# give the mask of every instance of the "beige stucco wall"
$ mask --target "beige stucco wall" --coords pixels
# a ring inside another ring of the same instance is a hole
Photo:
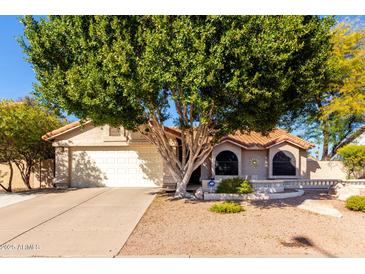
[[[33,171],[34,182],[33,180],[33,182],[37,187],[41,185],[41,187],[53,187],[54,171],[55,164],[53,159],[48,159],[50,160],[46,160],[42,161],[41,165],[36,165]]]
[[[340,161],[318,161],[310,159],[308,159],[307,162],[307,178],[312,179],[346,179],[346,171],[342,162]]]
[[[71,157],[70,148],[68,147],[55,147],[55,182],[57,183],[69,185],[70,183],[70,179]]]
[[[211,164],[212,158],[210,155],[201,166],[201,179],[210,179],[212,176],[212,166]]]
[[[307,154],[305,150],[301,149],[294,145],[286,142],[273,146],[267,150],[248,150],[235,144],[228,142],[224,142],[214,147],[212,154],[212,157],[210,169],[212,175],[215,175],[215,157],[222,151],[229,150],[235,153],[239,161],[239,172],[238,176],[243,177],[247,177],[251,179],[263,180],[268,179],[297,178],[306,178],[307,174]],[[296,176],[272,176],[272,160],[275,154],[280,151],[289,151],[295,158]],[[206,168],[202,168],[202,179],[209,179]],[[257,160],[258,163],[256,168],[251,165],[251,160]],[[218,179],[232,176],[214,176]]]
[[[163,161],[163,187],[170,188],[174,188],[176,187],[176,183],[175,180],[171,174],[167,166],[165,161]]]
[[[75,146],[81,144],[98,144],[102,142],[103,142],[103,137],[106,130],[105,126],[99,127],[95,127],[90,123],[86,125],[78,128],[59,136],[55,138],[55,143],[54,141],[53,145],[63,144],[61,145],[73,145]],[[62,141],[59,143],[57,142]]]
[[[242,157],[241,161],[242,165],[242,173],[244,178],[247,174],[248,178],[254,178],[260,180],[262,180],[267,179],[268,173],[268,171],[267,150],[246,150],[242,148]],[[257,168],[253,167],[250,161],[255,159],[256,161],[257,159]]]
[[[89,123],[84,126],[78,128],[56,137],[53,143],[53,146],[126,146],[132,143],[140,144],[141,143],[149,143],[147,139],[144,136],[137,132],[128,131],[122,128],[121,129],[121,136],[109,136],[109,126],[107,125],[100,126],[94,127],[93,123]]]
[[[30,177],[30,184],[32,188],[37,188],[41,187],[43,188],[52,186],[53,174],[54,165],[53,160],[44,160],[41,165],[38,164],[34,167]],[[23,181],[19,170],[14,163],[12,164],[13,170],[13,175],[12,186],[13,190],[23,190],[27,189]],[[9,166],[4,164],[0,164],[0,183],[7,187],[8,187],[8,182],[10,173]]]
[[[307,175],[307,155],[308,155],[307,151],[303,149],[299,149],[300,165],[299,171],[300,173],[300,178],[308,178]]]

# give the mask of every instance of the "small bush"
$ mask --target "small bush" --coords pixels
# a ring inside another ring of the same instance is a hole
[[[239,194],[243,194],[252,193],[253,191],[252,187],[248,181],[238,177],[234,177],[236,178],[231,178],[225,179],[221,181],[217,188],[216,193],[227,193],[234,194],[238,193]]]
[[[244,211],[244,209],[239,203],[230,201],[226,201],[222,203],[216,203],[209,209],[211,212],[227,214],[228,213],[238,213],[242,211]]]
[[[344,165],[346,167],[349,179],[350,178],[357,178],[361,176],[364,170],[365,164],[365,145],[362,145],[350,144],[343,147],[338,150],[338,154],[340,155]]]
[[[246,180],[244,180],[237,189],[237,192],[240,194],[245,194],[252,193],[253,191],[251,184]]]
[[[351,209],[349,210],[360,211],[365,212],[365,196],[352,196],[346,200],[346,208]]]

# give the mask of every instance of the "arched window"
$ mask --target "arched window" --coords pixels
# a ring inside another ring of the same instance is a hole
[[[279,151],[281,152],[277,152],[273,158],[273,176],[296,176],[295,157],[289,152],[285,151]]]
[[[236,155],[233,152],[229,151],[221,151],[216,157],[215,174],[218,175],[238,175],[238,159]]]

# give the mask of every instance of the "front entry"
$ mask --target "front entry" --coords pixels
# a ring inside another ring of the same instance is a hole
[[[201,167],[199,167],[195,170],[194,170],[190,178],[189,182],[187,186],[187,190],[190,191],[194,191],[198,188],[201,187],[201,181],[200,183],[201,175]]]

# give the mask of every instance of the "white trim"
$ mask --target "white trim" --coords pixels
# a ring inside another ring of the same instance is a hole
[[[264,147],[261,148],[256,146],[257,147],[247,147],[237,142],[231,141],[233,140],[226,140],[228,139],[224,140],[223,141],[218,143],[219,144],[214,145],[214,147],[224,143],[226,142],[231,143],[235,145],[243,148],[247,150],[266,150],[266,148]]]
[[[243,148],[247,150],[254,150],[252,151],[259,150],[267,150],[273,147],[286,142],[291,144],[302,149],[308,150],[307,149],[300,145],[288,140],[284,140],[266,147],[262,146],[263,147],[254,146],[256,147],[248,147],[241,144],[232,140],[229,140],[227,139],[215,145],[216,146],[217,146],[223,143],[228,142]]]
[[[284,193],[267,193],[257,192],[246,194],[232,194],[218,193],[214,193],[204,192],[204,200],[212,201],[213,200],[225,201],[226,200],[239,200],[237,201],[246,200],[262,200],[283,199],[297,197],[304,195],[304,191],[302,190],[296,190],[296,191]]]
[[[287,140],[282,140],[284,141],[281,141],[272,145],[271,145],[265,148],[268,149],[269,149],[273,147],[286,142],[287,143],[289,143],[293,145],[302,149],[308,150],[302,147],[304,146],[301,146],[291,141]]]

